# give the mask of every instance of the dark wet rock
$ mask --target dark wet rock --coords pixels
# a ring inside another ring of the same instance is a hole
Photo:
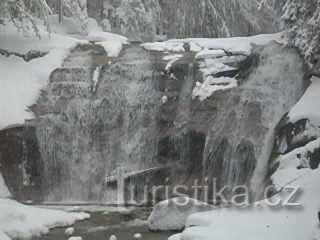
[[[34,127],[17,126],[6,129],[0,131],[0,162],[3,175],[10,191],[15,199],[24,201],[28,200],[41,201],[42,199],[44,189],[41,187],[44,179],[43,170],[43,162],[39,150],[38,141],[36,136]]]
[[[0,54],[5,56],[8,57],[13,55],[14,56],[22,58],[24,61],[28,62],[34,59],[42,57],[48,54],[49,53],[35,50],[31,50],[24,54],[23,53],[13,52],[8,51],[4,49],[0,49]]]

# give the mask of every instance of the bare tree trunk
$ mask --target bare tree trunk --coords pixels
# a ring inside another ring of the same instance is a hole
[[[63,0],[58,0],[58,5],[59,19],[59,23],[62,24],[63,20]]]

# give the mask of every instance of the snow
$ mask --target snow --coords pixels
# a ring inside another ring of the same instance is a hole
[[[74,237],[69,237],[68,240],[82,240],[82,237],[78,236]]]
[[[1,171],[0,174],[0,198],[9,198],[11,195],[8,189],[2,176]]]
[[[304,157],[308,153],[320,148],[320,137],[301,147],[297,148],[290,152],[281,156],[276,160],[280,165],[275,173],[271,177],[274,184],[279,193],[274,196],[270,199],[266,199],[241,208],[233,207],[217,209],[209,212],[192,214],[187,220],[186,224],[186,228],[184,232],[169,239],[198,240],[209,240],[213,239],[226,240],[234,240],[238,239],[257,240],[284,239],[299,240],[304,239],[309,240],[320,239],[318,212],[320,211],[320,203],[316,200],[320,198],[320,168],[311,170],[307,161],[303,158],[298,158],[297,153]],[[289,113],[290,119],[296,121],[305,118],[311,119],[311,121],[317,121],[318,119],[315,113],[318,111],[317,101],[319,92],[319,79],[314,77],[311,85],[305,94],[298,103]],[[289,202],[291,205],[283,205],[292,192],[292,187],[298,189],[296,196]],[[283,201],[279,205],[271,207],[270,203],[275,203],[279,200]]]
[[[281,41],[283,33],[277,33],[275,34],[264,34],[248,37],[219,38],[198,38],[178,39],[174,39],[163,42],[148,43],[142,44],[144,48],[151,51],[174,52],[185,52],[183,46],[186,42],[190,44],[191,50],[195,52],[199,52],[203,50],[223,50],[231,53],[249,55],[251,52],[252,44],[261,45],[265,45],[272,41]],[[205,54],[206,52],[201,53]]]
[[[255,36],[245,37],[221,38],[199,38],[177,39],[170,40],[163,42],[146,43],[141,45],[147,50],[152,51],[160,51],[169,54],[162,58],[168,62],[164,70],[169,71],[173,64],[184,56],[181,54],[175,54],[185,52],[184,44],[189,43],[191,51],[195,52],[195,58],[199,64],[199,69],[202,73],[203,82],[197,82],[192,95],[193,99],[197,99],[203,101],[210,97],[214,92],[223,91],[237,87],[238,85],[237,78],[225,77],[221,73],[222,77],[214,77],[215,74],[238,70],[234,67],[231,67],[229,63],[237,61],[251,54],[254,45],[265,45],[272,41],[283,43],[282,37],[283,33],[277,33],[273,34],[264,34]]]
[[[31,50],[45,52],[49,53],[43,57],[34,59],[30,62],[26,62],[21,58],[14,56],[7,57],[0,55],[1,88],[0,91],[0,110],[1,114],[0,125],[0,129],[15,124],[23,124],[25,120],[33,117],[32,113],[28,111],[27,107],[35,103],[40,91],[48,82],[50,74],[53,70],[59,67],[72,48],[79,44],[89,43],[89,41],[96,41],[103,46],[110,57],[117,57],[123,46],[127,41],[125,37],[115,34],[104,32],[100,29],[95,21],[91,20],[90,25],[91,30],[87,36],[83,36],[75,33],[75,27],[71,20],[66,17],[67,24],[62,26],[54,22],[54,18],[51,18],[53,32],[49,35],[44,28],[40,28],[41,40],[34,35],[27,36],[20,34],[12,24],[0,25],[0,49],[17,53],[24,54]]]
[[[111,235],[109,239],[110,240],[117,240],[117,237],[115,235]]]
[[[0,91],[0,111],[2,116],[0,120],[0,129],[13,124],[23,124],[25,120],[34,117],[27,109],[27,107],[33,104],[36,100],[39,94],[39,91],[47,84],[51,72],[55,69],[60,66],[63,60],[67,55],[69,49],[75,46],[73,43],[65,48],[51,50],[46,56],[27,62],[20,58],[15,56],[7,57],[0,55],[1,88]]]
[[[75,236],[68,238],[68,240],[80,240],[84,239],[80,236]]]
[[[289,118],[292,123],[294,123],[301,119],[309,119],[311,123],[315,125],[320,126],[320,112],[318,108],[318,104],[320,101],[320,78],[316,77],[312,77],[311,82],[311,84],[303,96],[293,109],[291,110],[289,114]]]
[[[108,57],[118,57],[122,49],[122,47],[124,43],[120,41],[104,41],[102,42],[98,42],[96,43],[104,48],[108,55]]]
[[[134,239],[142,239],[142,234],[140,233],[135,233],[133,236]]]
[[[169,230],[180,230],[184,228],[187,217],[192,214],[198,212],[208,211],[213,209],[214,207],[210,205],[190,198],[184,197],[180,197],[172,199],[163,201],[155,205],[153,210],[151,214],[148,219],[148,226],[150,230],[157,230],[155,231],[162,230],[162,231]]]
[[[74,224],[74,222],[86,219],[90,217],[87,213],[68,213],[63,211],[42,209],[23,205],[15,201],[7,199],[0,199],[0,240],[6,239],[23,238],[29,238],[33,236],[38,236],[47,233],[51,228],[58,227],[68,226]]]
[[[173,64],[181,58],[184,56],[181,54],[175,54],[173,55],[168,55],[163,57],[163,60],[168,61],[167,66],[166,64],[165,70],[168,71],[170,70]]]
[[[219,49],[217,50],[213,50],[205,49],[201,51],[196,54],[195,58],[198,59],[214,58],[223,57],[221,56],[226,56],[226,52],[223,50]]]
[[[123,45],[128,44],[128,40],[126,37],[113,33],[108,32],[104,32],[101,27],[97,24],[95,20],[91,19],[90,20],[89,28],[90,30],[88,36],[86,36],[86,39],[99,45],[100,45],[104,48],[107,53],[109,57],[118,57],[123,47]]]
[[[162,95],[161,102],[163,104],[164,104],[168,102],[168,98],[165,94],[163,97]]]
[[[285,207],[277,208],[268,207],[265,201],[255,204],[250,207],[244,209],[234,208],[226,208],[210,212],[191,215],[187,222],[187,226],[197,226],[195,227],[188,227],[181,235],[183,240],[209,240],[213,239],[226,240],[246,239],[251,240],[289,239],[293,240],[310,239],[319,239],[319,225],[317,215],[320,208],[320,203],[314,199],[319,199],[320,187],[319,185],[320,175],[319,169],[312,171],[309,169],[301,171],[305,171],[305,177],[300,178],[290,184],[294,186],[301,186],[303,191],[298,199],[302,206],[294,208]],[[269,201],[273,202],[279,199],[286,199],[289,194],[278,194]],[[291,175],[294,179],[298,170],[292,170]]]
[[[22,53],[23,54],[31,50],[35,50],[49,53],[43,57],[37,58],[27,63],[21,58],[14,56],[7,57],[0,55],[1,88],[0,91],[0,111],[2,116],[0,120],[0,129],[13,124],[22,124],[27,119],[31,118],[32,114],[26,108],[34,103],[39,93],[40,89],[46,85],[48,81],[50,73],[55,69],[61,65],[64,59],[72,48],[83,41],[53,33],[50,37],[44,31],[40,40],[34,36],[26,37],[17,32],[13,25],[9,24],[4,26],[0,26],[0,48],[12,52]]]
[[[214,92],[221,90],[225,90],[233,88],[238,86],[237,81],[237,80],[233,78],[225,77],[215,78],[210,76],[206,79],[204,83],[197,82],[196,86],[193,90],[192,96],[193,98],[197,98],[201,101],[205,100],[206,99],[211,96]]]
[[[73,234],[75,230],[73,227],[70,227],[65,230],[65,234],[68,236],[73,235]]]

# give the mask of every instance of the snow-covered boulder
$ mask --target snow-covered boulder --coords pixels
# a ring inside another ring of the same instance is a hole
[[[65,232],[66,235],[69,236],[73,235],[75,230],[73,227],[70,227],[66,229]]]
[[[214,209],[214,206],[186,197],[180,197],[160,202],[154,207],[153,211],[148,219],[148,226],[150,230],[155,231],[176,230],[180,230],[184,228],[187,217],[193,213],[209,211]]]

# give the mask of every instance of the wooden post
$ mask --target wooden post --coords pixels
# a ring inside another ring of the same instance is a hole
[[[58,0],[58,10],[59,14],[58,12],[59,16],[59,23],[62,24],[63,20],[63,0]]]

